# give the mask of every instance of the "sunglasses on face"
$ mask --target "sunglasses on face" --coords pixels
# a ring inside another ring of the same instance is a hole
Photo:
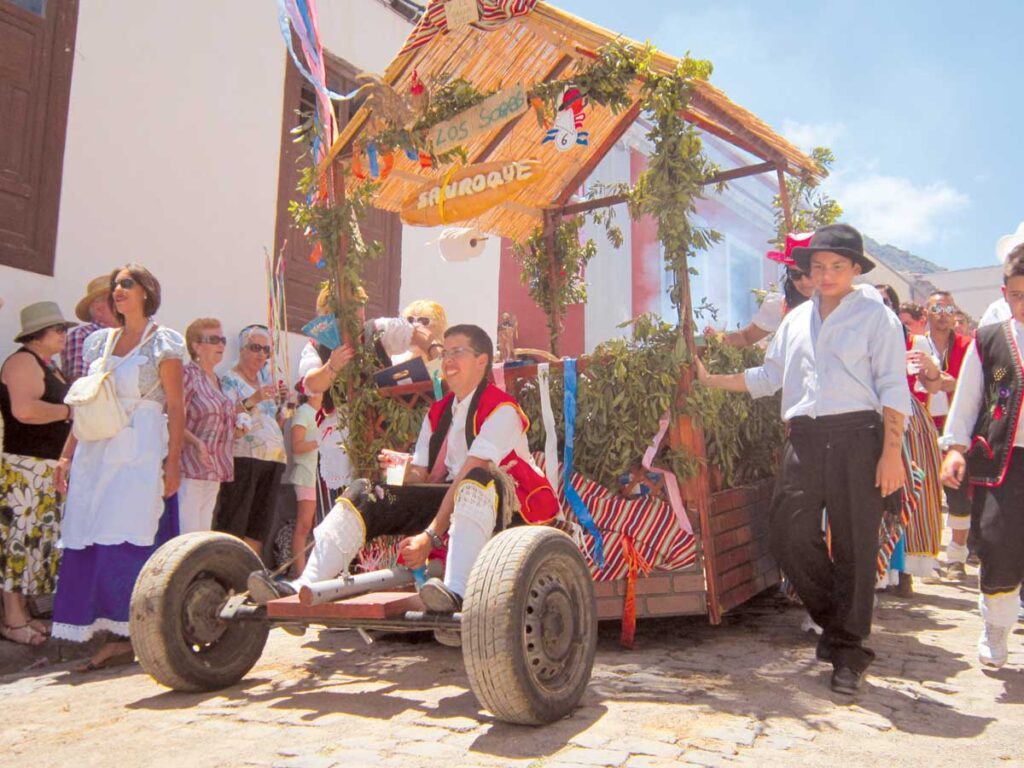
[[[414,325],[418,323],[423,326],[429,326],[431,322],[431,318],[427,317],[420,317],[408,316],[406,319],[410,325]]]
[[[959,311],[957,307],[951,306],[936,305],[929,308],[929,312],[932,314],[939,315],[943,314],[952,315],[956,314]]]
[[[807,273],[797,269],[788,269],[788,275],[791,280],[795,282],[810,277]]]
[[[211,336],[201,336],[199,339],[199,343],[218,345],[225,345],[227,341],[226,336],[209,335]]]
[[[271,354],[271,347],[268,345],[263,345],[253,342],[247,344],[245,348],[252,353],[261,353],[268,356]]]
[[[441,359],[445,361],[457,358],[468,354],[471,355],[475,355],[479,354],[473,349],[465,347],[455,347],[450,349],[446,349],[441,352]]]
[[[114,282],[114,287],[117,288],[118,287],[124,290],[130,290],[135,287],[138,283],[135,279],[131,277],[126,277],[128,278],[123,278]]]

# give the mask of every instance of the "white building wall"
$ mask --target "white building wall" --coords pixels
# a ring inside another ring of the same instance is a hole
[[[938,289],[951,292],[958,307],[968,313],[975,321],[979,320],[990,303],[1000,298],[1003,283],[1002,266],[992,266],[930,273],[922,277]]]
[[[286,50],[279,30],[277,4],[269,0],[178,0],[174,2],[87,2],[80,5],[61,198],[55,276],[46,277],[0,266],[0,356],[13,351],[20,307],[39,300],[56,300],[69,318],[89,279],[133,260],[148,266],[161,282],[164,298],[158,321],[182,331],[193,318],[210,315],[221,318],[230,337],[247,323],[266,321],[264,249],[273,249]],[[320,0],[320,29],[326,48],[360,68],[381,72],[405,40],[411,25],[377,0]],[[297,336],[291,350],[296,356],[302,344]]]

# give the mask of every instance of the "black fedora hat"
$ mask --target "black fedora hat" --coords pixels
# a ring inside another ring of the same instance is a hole
[[[832,252],[849,258],[861,266],[861,274],[867,274],[877,265],[864,254],[862,235],[853,227],[846,224],[835,224],[823,227],[817,230],[807,246],[793,248],[791,255],[799,268],[806,273],[810,273],[810,263],[811,255],[816,252]]]

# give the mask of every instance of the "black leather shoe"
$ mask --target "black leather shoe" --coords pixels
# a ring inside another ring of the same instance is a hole
[[[840,666],[834,670],[831,680],[831,688],[834,692],[851,696],[856,694],[860,690],[864,674],[863,672],[857,672],[848,667]]]
[[[272,600],[296,594],[296,590],[288,583],[274,580],[265,570],[251,572],[247,580],[247,587],[252,601],[257,604],[263,605]]]
[[[441,579],[435,577],[428,580],[420,587],[419,594],[422,601],[429,612],[438,613],[454,613],[460,611],[462,607],[462,598],[447,588]]]
[[[824,634],[818,640],[816,647],[815,654],[818,661],[825,662],[832,662],[832,644]]]

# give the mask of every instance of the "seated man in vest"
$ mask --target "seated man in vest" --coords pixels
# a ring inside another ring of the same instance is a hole
[[[346,569],[365,543],[381,535],[401,535],[400,552],[403,564],[413,568],[423,566],[432,550],[443,547],[443,535],[449,534],[444,581],[433,577],[422,586],[419,593],[428,610],[441,613],[460,611],[473,562],[493,533],[515,522],[511,519],[516,512],[526,523],[541,524],[554,520],[560,508],[550,483],[531,460],[526,434],[528,421],[514,398],[489,383],[494,345],[485,331],[475,325],[455,325],[445,331],[442,368],[450,393],[432,406],[425,419],[402,486],[373,486],[363,479],[352,483],[314,532],[315,543],[303,574],[292,582],[275,582],[263,571],[251,573],[248,585],[252,599],[259,602],[294,593],[302,586],[335,578]],[[515,494],[501,494],[505,483],[514,486]]]
[[[998,668],[1008,661],[1008,640],[1019,609],[1018,596],[1024,577],[1024,416],[1024,297],[1024,242],[1011,251],[1005,260],[1003,294],[1012,314],[1008,320],[980,327],[966,354],[957,389],[941,441],[948,449],[942,470],[943,484],[955,490],[973,486],[972,528],[980,561],[980,605],[984,626],[978,645],[979,660],[983,665]]]

